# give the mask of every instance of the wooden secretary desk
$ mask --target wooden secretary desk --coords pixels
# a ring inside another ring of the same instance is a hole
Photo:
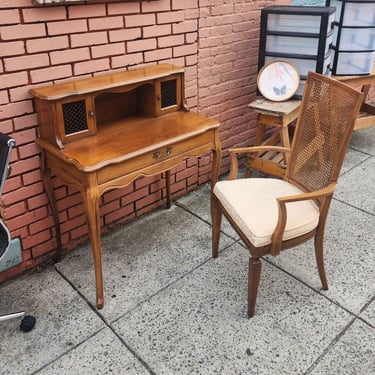
[[[217,121],[187,110],[184,105],[184,69],[168,64],[160,64],[137,69],[35,88],[30,91],[34,98],[39,124],[39,135],[37,142],[42,151],[41,167],[43,180],[52,209],[57,239],[57,255],[61,254],[61,233],[57,207],[51,175],[51,170],[67,184],[78,188],[82,195],[86,213],[94,261],[96,288],[96,304],[99,309],[104,305],[99,204],[99,198],[105,191],[126,186],[139,177],[166,172],[167,207],[171,205],[170,181],[170,170],[189,157],[198,156],[209,150],[213,150],[213,163],[211,179],[211,187],[216,182],[220,168],[221,148],[219,138],[219,125]]]

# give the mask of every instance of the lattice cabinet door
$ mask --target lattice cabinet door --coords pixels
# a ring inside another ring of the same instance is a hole
[[[97,133],[96,127],[95,112],[91,95],[82,95],[61,100],[56,103],[56,111],[58,130],[59,137],[63,144]]]
[[[163,79],[157,80],[155,90],[156,98],[157,100],[155,101],[157,106],[156,111],[157,115],[181,109],[182,105],[182,95],[183,89],[181,79],[181,75],[171,75],[173,76]]]

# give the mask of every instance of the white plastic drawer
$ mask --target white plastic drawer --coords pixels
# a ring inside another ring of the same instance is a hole
[[[297,32],[310,33],[320,33],[320,26],[323,18],[319,15],[311,15],[289,14],[268,14],[267,23],[267,31]],[[328,33],[331,29],[332,24],[335,16],[333,12],[329,17],[328,26],[326,32]]]
[[[352,1],[346,1],[330,0],[330,7],[336,7],[335,18],[336,22],[340,22],[341,13],[344,9],[344,16],[342,21],[341,26],[374,26],[375,22],[375,1],[364,3],[366,2]]]
[[[350,53],[340,52],[338,55],[335,74],[338,75],[357,75],[370,74],[372,71],[374,60],[375,52],[354,52]]]
[[[334,29],[333,45],[339,50],[354,51],[369,51],[375,49],[375,26],[372,28],[351,28],[341,27],[341,31],[339,45],[337,39],[339,27],[335,26]],[[374,5],[375,8],[375,2]]]
[[[303,54],[312,56],[316,56],[318,53],[319,41],[319,37],[316,38],[293,36],[267,35],[266,40],[266,52],[286,53],[299,54]],[[329,47],[333,37],[333,34],[328,38],[326,38],[324,54],[328,53]]]
[[[300,75],[305,76],[307,76],[308,71],[316,71],[319,73],[323,74],[327,71],[331,61],[331,54],[327,54],[327,55],[324,60],[323,67],[322,71],[317,71],[316,66],[317,68],[317,59],[305,59],[286,57],[288,58],[266,56],[265,59],[265,63],[277,59],[284,59],[295,65]]]

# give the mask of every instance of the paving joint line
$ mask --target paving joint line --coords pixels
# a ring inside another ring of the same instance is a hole
[[[356,319],[354,316],[353,319],[347,323],[347,325],[337,334],[323,351],[316,359],[306,371],[303,375],[308,375],[312,373],[312,372],[316,367],[329,352],[336,344],[339,340],[347,331],[353,324]]]
[[[105,325],[106,327],[110,329],[112,333],[116,336],[125,347],[142,365],[148,372],[149,370],[150,375],[156,375],[156,374],[147,363],[146,361],[142,359],[140,355],[125,342],[124,340],[116,331],[112,326],[110,322],[108,322],[100,312],[94,305],[75,285],[60,271],[54,266],[56,271],[76,292],[88,306],[99,318]],[[69,352],[80,345],[88,339],[96,335],[101,331],[105,329],[104,327],[93,333],[90,337],[86,339],[79,344],[65,352],[62,356]],[[112,322],[115,322],[122,317],[120,317]],[[124,317],[128,312],[123,315]],[[54,361],[58,359],[56,358]]]

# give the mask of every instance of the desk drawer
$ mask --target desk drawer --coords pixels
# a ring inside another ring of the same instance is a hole
[[[125,160],[118,163],[112,164],[104,167],[97,172],[98,185],[108,184],[113,181],[114,185],[120,180],[126,180],[127,175],[136,175],[140,176],[149,174],[152,169],[154,174],[168,170],[168,164],[172,166],[187,157],[197,155],[196,150],[215,148],[215,129],[211,129],[202,134],[197,135],[185,140],[169,143],[151,151],[145,150],[145,152],[140,151],[137,155],[131,155]],[[160,171],[157,170],[160,163]]]

